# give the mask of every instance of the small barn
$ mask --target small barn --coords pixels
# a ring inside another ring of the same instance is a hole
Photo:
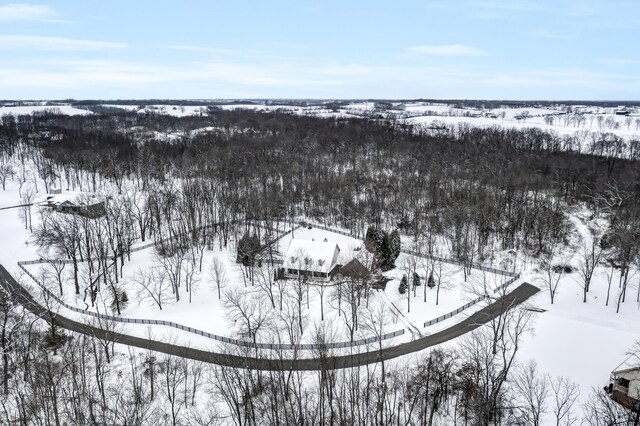
[[[296,239],[292,239],[286,253],[283,264],[283,268],[286,275],[293,276],[298,276],[302,275],[320,278],[328,279],[334,275],[339,267],[337,262],[340,249],[336,242]]]

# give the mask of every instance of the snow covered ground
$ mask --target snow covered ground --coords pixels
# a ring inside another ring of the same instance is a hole
[[[52,106],[39,105],[37,106],[0,106],[0,116],[11,114],[14,115],[29,115],[35,112],[40,112],[49,111],[72,116],[75,115],[84,115],[91,114],[91,112],[83,109],[76,108],[70,105]]]
[[[608,286],[606,267],[598,267],[586,303],[582,303],[582,291],[575,271],[562,277],[555,303],[551,306],[548,294],[544,289],[530,301],[545,311],[536,316],[535,334],[525,339],[520,354],[520,361],[536,360],[540,371],[557,376],[567,376],[580,385],[583,401],[592,389],[606,385],[610,372],[626,358],[625,353],[640,335],[640,304],[637,299],[640,274],[636,272],[627,291],[627,299],[616,314],[618,274],[614,272],[609,305],[605,306]],[[235,280],[244,289],[242,272],[235,263],[235,248],[231,246],[226,249],[206,252],[202,278],[190,304],[185,293],[181,302],[168,305],[162,311],[151,305],[132,301],[122,315],[132,318],[159,318],[223,335],[237,337],[237,329],[225,313],[206,273],[213,258],[217,257],[225,264],[229,280]],[[468,311],[432,328],[424,329],[422,323],[454,309],[469,301],[460,268],[451,266],[446,270],[452,284],[441,290],[439,305],[435,304],[434,290],[427,289],[427,303],[423,302],[424,287],[418,288],[416,297],[411,299],[411,312],[407,312],[407,300],[397,290],[404,260],[403,254],[397,261],[398,268],[386,274],[395,279],[388,284],[386,292],[373,292],[369,300],[370,306],[383,305],[392,301],[405,317],[391,315],[386,330],[393,331],[413,325],[428,334],[449,326],[474,311]],[[0,262],[16,277],[22,275],[16,263],[21,260],[37,259],[39,255],[20,217],[22,208],[0,209],[0,235],[3,239],[0,249]],[[148,337],[150,331],[157,338],[204,349],[219,348],[217,344],[208,339],[158,326],[128,325],[122,330],[135,336]],[[578,208],[567,213],[574,228],[568,251],[575,250],[580,241],[591,238],[591,229],[601,229],[607,224],[584,209]],[[302,228],[293,233],[295,238],[329,239],[337,242],[345,253],[354,253],[361,244],[360,240],[314,228],[310,229]],[[153,261],[153,249],[136,252],[125,266],[125,281],[130,280],[138,268],[148,267]],[[6,191],[0,191],[0,207],[8,207],[20,204],[17,182],[8,182]],[[528,264],[521,280],[542,286],[538,271]],[[317,293],[310,291],[309,319],[317,320],[320,311]],[[342,317],[337,318],[328,307],[326,320],[342,330],[336,340],[345,340]],[[386,343],[395,344],[412,339],[412,334],[408,332],[401,336]],[[277,248],[281,253],[285,251],[291,236],[289,235],[279,241]],[[68,290],[69,301],[84,307],[82,300],[76,300],[72,292]],[[34,226],[37,225],[37,207],[33,207]],[[482,278],[474,271],[468,282]],[[39,197],[43,196],[43,183],[39,182]],[[304,336],[303,341],[309,342],[310,336]],[[40,267],[34,266],[32,272],[37,272]]]
[[[576,276],[568,276],[562,279],[554,305],[550,304],[548,293],[543,290],[531,300],[533,304],[548,311],[537,315],[534,335],[525,339],[521,354],[521,361],[536,360],[541,371],[557,376],[569,377],[579,385],[583,397],[587,396],[592,388],[600,388],[608,384],[609,373],[625,360],[625,354],[640,335],[640,305],[636,301],[636,288],[628,290],[628,302],[622,305],[620,314],[616,314],[616,306],[617,286],[611,290],[611,300],[609,306],[605,306],[607,285],[604,268],[597,268],[586,303],[582,303],[582,289],[575,280]],[[533,284],[542,285],[539,281]]]
[[[405,104],[393,103],[395,109],[386,111],[377,109],[375,102],[352,102],[343,104],[336,109],[332,109],[319,105],[307,106],[262,104],[254,103],[220,104],[219,107],[225,110],[245,109],[261,112],[285,111],[292,114],[313,116],[326,118],[355,117],[369,117],[373,114],[398,118],[408,123],[427,128],[433,126],[466,124],[482,127],[495,126],[519,129],[534,127],[563,136],[577,136],[586,141],[590,134],[611,133],[626,139],[640,139],[640,108],[629,108],[630,116],[615,115],[617,108],[589,106],[524,107],[512,108],[504,107],[484,110],[458,107],[451,104],[422,102],[409,102]],[[164,114],[179,117],[207,115],[207,105],[130,105],[104,104],[103,106],[142,113]],[[73,115],[80,114],[89,114],[91,112],[68,105],[56,106],[35,105],[0,107],[0,116],[7,114],[17,115],[52,109],[63,114]],[[158,134],[157,138],[170,140],[178,137],[174,135]]]

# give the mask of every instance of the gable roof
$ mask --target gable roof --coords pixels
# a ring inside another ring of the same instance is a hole
[[[338,245],[334,242],[315,241],[299,239],[292,239],[289,245],[284,261],[283,267],[289,269],[301,269],[318,272],[328,273],[335,264],[340,249]],[[308,265],[305,265],[304,260],[306,258],[311,259]]]
[[[346,277],[357,278],[361,278],[369,276],[370,274],[369,270],[356,258],[354,258],[341,268],[340,269],[339,274]]]
[[[48,194],[43,201],[49,205],[74,206],[89,206],[98,204],[104,200],[96,194],[87,192],[67,191],[58,194]]]

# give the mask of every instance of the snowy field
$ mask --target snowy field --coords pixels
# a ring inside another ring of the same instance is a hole
[[[532,107],[480,109],[462,108],[442,103],[410,102],[403,104],[393,102],[393,110],[376,109],[375,102],[350,102],[333,109],[321,105],[306,106],[260,104],[254,103],[222,104],[218,106],[225,110],[243,109],[261,112],[285,111],[292,114],[313,116],[325,118],[356,117],[371,117],[375,115],[403,120],[407,123],[426,128],[445,126],[455,126],[461,123],[481,127],[497,126],[507,128],[522,129],[534,127],[563,136],[577,136],[586,144],[591,134],[610,133],[628,140],[640,138],[640,107],[629,108],[629,116],[616,115],[617,108],[585,106]],[[150,113],[182,117],[207,115],[207,105],[129,105],[105,104],[101,106],[143,113]],[[57,112],[70,115],[91,113],[68,105],[54,106],[36,105],[34,106],[14,106],[0,107],[0,116],[8,114],[18,115],[53,109]],[[168,134],[157,132],[152,137],[164,140],[174,140],[194,134]],[[212,131],[204,128],[193,133]]]
[[[239,335],[240,327],[231,320],[212,280],[211,266],[215,258],[224,265],[227,284],[221,293],[235,288],[259,302],[261,308],[277,313],[269,320],[278,324],[277,308],[273,310],[257,280],[253,284],[247,279],[245,270],[235,262],[235,247],[233,243],[225,248],[215,247],[204,252],[201,271],[198,265],[190,302],[189,294],[183,291],[179,302],[169,296],[161,311],[155,304],[139,299],[140,288],[136,281],[137,274],[158,266],[159,261],[153,247],[132,253],[130,261],[125,262],[121,281],[130,298],[129,304],[122,312],[123,317],[139,319],[159,319],[223,336],[248,339]],[[407,296],[397,292],[402,274],[411,275],[405,264],[412,260],[402,253],[396,262],[397,267],[385,274],[391,279],[385,291],[372,291],[369,297],[362,299],[359,314],[363,321],[368,312],[384,312],[384,332],[406,331],[404,335],[384,342],[389,345],[401,342],[451,326],[481,306],[475,307],[448,320],[425,329],[423,323],[458,308],[474,297],[468,290],[467,286],[481,278],[479,271],[474,271],[465,284],[461,267],[442,263],[442,283],[436,304],[437,288],[427,288],[424,259],[413,259],[413,268],[421,277],[422,285],[411,292],[408,307]],[[18,261],[56,257],[39,251],[21,220],[25,210],[21,208],[0,209],[0,233],[13,244],[3,244],[0,250],[0,262],[16,277],[22,277],[27,282],[31,281],[17,266]],[[322,287],[327,283],[311,282],[308,286],[308,303],[306,292],[303,306],[307,323],[300,342],[313,343],[312,329],[321,322],[321,313],[325,318],[324,323],[331,325],[334,342],[350,341],[344,313],[339,311],[334,298],[335,286]],[[342,250],[338,263],[344,263],[365,253],[360,240],[316,228],[295,230],[293,237],[299,239],[329,240],[337,243]],[[111,313],[108,301],[97,300],[96,306],[90,306],[90,299],[84,291],[76,297],[74,289],[72,267],[68,264],[62,272],[64,283],[63,299],[66,303],[81,309]],[[153,331],[158,339],[176,341],[206,349],[216,346],[215,342],[186,332],[166,327],[154,326]],[[9,182],[6,191],[0,193],[0,207],[9,207],[21,204],[16,182]],[[54,271],[50,264],[25,265],[30,273],[41,279],[46,271],[50,274],[47,285],[55,294],[59,293],[57,285],[51,277]],[[129,333],[141,337],[147,337],[149,326],[128,324],[124,326]],[[285,252],[292,237],[290,233],[278,241],[274,249],[281,254]],[[256,338],[257,342],[270,343],[274,340],[272,330],[265,328]],[[361,326],[354,334],[355,339],[371,337],[373,332]],[[80,263],[78,276],[85,283],[89,275],[87,263]],[[40,206],[34,205],[32,209],[33,228],[38,227]],[[86,320],[85,316],[59,307],[71,318]],[[285,292],[290,298],[294,284],[289,280],[283,284]],[[38,204],[47,197],[41,190],[33,200]],[[493,277],[496,284],[502,283],[501,277]],[[64,192],[61,199],[74,192]]]
[[[251,283],[242,267],[235,262],[235,248],[231,245],[225,249],[207,250],[203,257],[202,272],[196,272],[198,282],[194,287],[191,302],[188,293],[183,292],[179,303],[169,297],[161,310],[155,304],[142,302],[136,295],[140,290],[136,282],[136,274],[141,270],[148,270],[159,264],[153,247],[132,253],[131,260],[125,263],[122,281],[127,292],[132,300],[122,312],[123,317],[139,319],[154,319],[170,321],[207,332],[227,337],[236,337],[241,330],[232,320],[224,302],[224,292],[237,289],[256,302],[256,307],[273,313],[273,317],[266,315],[272,322],[279,323],[277,309],[271,306],[258,282]],[[481,307],[481,304],[444,322],[424,328],[425,322],[457,309],[475,297],[469,290],[469,286],[486,276],[496,285],[503,283],[505,278],[474,270],[465,283],[462,267],[442,263],[442,283],[436,304],[436,288],[431,289],[426,286],[426,276],[423,268],[428,267],[426,259],[414,259],[415,268],[424,283],[408,296],[399,294],[398,288],[402,275],[408,273],[402,268],[409,260],[407,255],[401,254],[396,263],[398,267],[384,274],[393,280],[387,284],[386,291],[373,291],[367,299],[363,297],[359,314],[362,323],[366,323],[368,313],[384,310],[384,333],[405,329],[405,335],[385,342],[385,345],[407,341],[420,335],[429,334],[450,326]],[[348,319],[344,305],[339,306],[334,295],[337,289],[334,282],[312,282],[308,284],[304,297],[303,306],[307,324],[301,343],[313,343],[312,331],[320,324],[331,324],[335,342],[350,341],[347,324],[341,325]],[[316,228],[295,230],[293,238],[307,240],[327,240],[338,244],[341,249],[339,263],[344,264],[362,253],[362,241]],[[70,265],[64,272],[65,282],[64,301],[77,308],[111,312],[99,299],[95,307],[91,308],[89,299],[84,293],[77,297],[73,290],[72,274]],[[163,338],[178,338],[183,342],[206,349],[211,347],[212,341],[167,327],[167,330],[157,331]],[[214,258],[222,262],[228,282],[220,300],[209,272]],[[53,268],[47,264],[25,266],[31,273],[40,278],[45,271],[53,274]],[[258,343],[273,343],[273,330],[265,329],[263,333],[258,333],[257,339]],[[362,324],[354,335],[355,340],[376,336]],[[279,240],[275,246],[277,252],[284,253],[292,238],[290,234]],[[144,336],[148,326],[140,325],[125,325],[132,334]],[[282,285],[287,296],[291,298],[295,280],[287,280]],[[86,264],[80,264],[80,277],[88,276]],[[82,318],[78,313],[68,312],[74,318]],[[39,258],[33,255],[20,260]],[[274,273],[271,267],[266,274]]]
[[[0,116],[12,114],[13,115],[30,115],[35,112],[41,112],[48,111],[72,116],[75,115],[84,115],[91,114],[91,112],[86,110],[73,107],[69,105],[53,106],[37,105],[39,106],[0,106]]]

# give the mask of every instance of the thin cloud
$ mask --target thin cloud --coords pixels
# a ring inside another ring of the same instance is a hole
[[[0,21],[40,21],[58,23],[68,23],[69,21],[58,19],[55,11],[46,5],[20,4],[17,3],[13,4],[0,5]]]
[[[474,1],[469,3],[469,5],[486,9],[490,9],[495,10],[513,12],[525,12],[530,11],[539,10],[539,6],[534,2],[526,1],[504,0],[500,1],[493,0],[495,1]]]
[[[610,65],[636,65],[640,64],[640,60],[636,59],[622,58],[602,58],[597,60],[598,63]]]
[[[584,0],[580,2],[569,0],[563,0],[557,1],[551,6],[538,1],[526,0],[474,0],[467,3],[468,7],[476,11],[475,16],[484,19],[509,19],[515,16],[527,16],[533,13],[546,14],[569,17],[578,17],[582,18],[590,16],[597,16],[608,3],[600,0]]]
[[[427,55],[440,56],[486,56],[487,52],[481,49],[469,46],[457,44],[450,45],[428,45],[412,46],[407,49],[411,52]]]
[[[539,30],[531,31],[524,34],[531,37],[539,38],[552,39],[568,39],[577,38],[579,35],[575,32],[556,32],[543,29],[537,29]]]
[[[165,47],[168,49],[174,50],[205,53],[228,54],[233,53],[233,51],[229,49],[199,46],[195,45],[172,44]]]
[[[581,69],[559,69],[555,70],[538,70],[519,73],[513,73],[499,74],[487,79],[484,83],[489,86],[508,87],[528,87],[533,88],[537,87],[558,88],[587,88],[603,90],[618,90],[628,87],[631,77],[626,75],[615,74],[599,73]]]
[[[19,49],[29,49],[51,51],[88,50],[121,49],[128,47],[126,43],[64,38],[60,37],[32,36],[28,35],[0,35],[0,50]]]

